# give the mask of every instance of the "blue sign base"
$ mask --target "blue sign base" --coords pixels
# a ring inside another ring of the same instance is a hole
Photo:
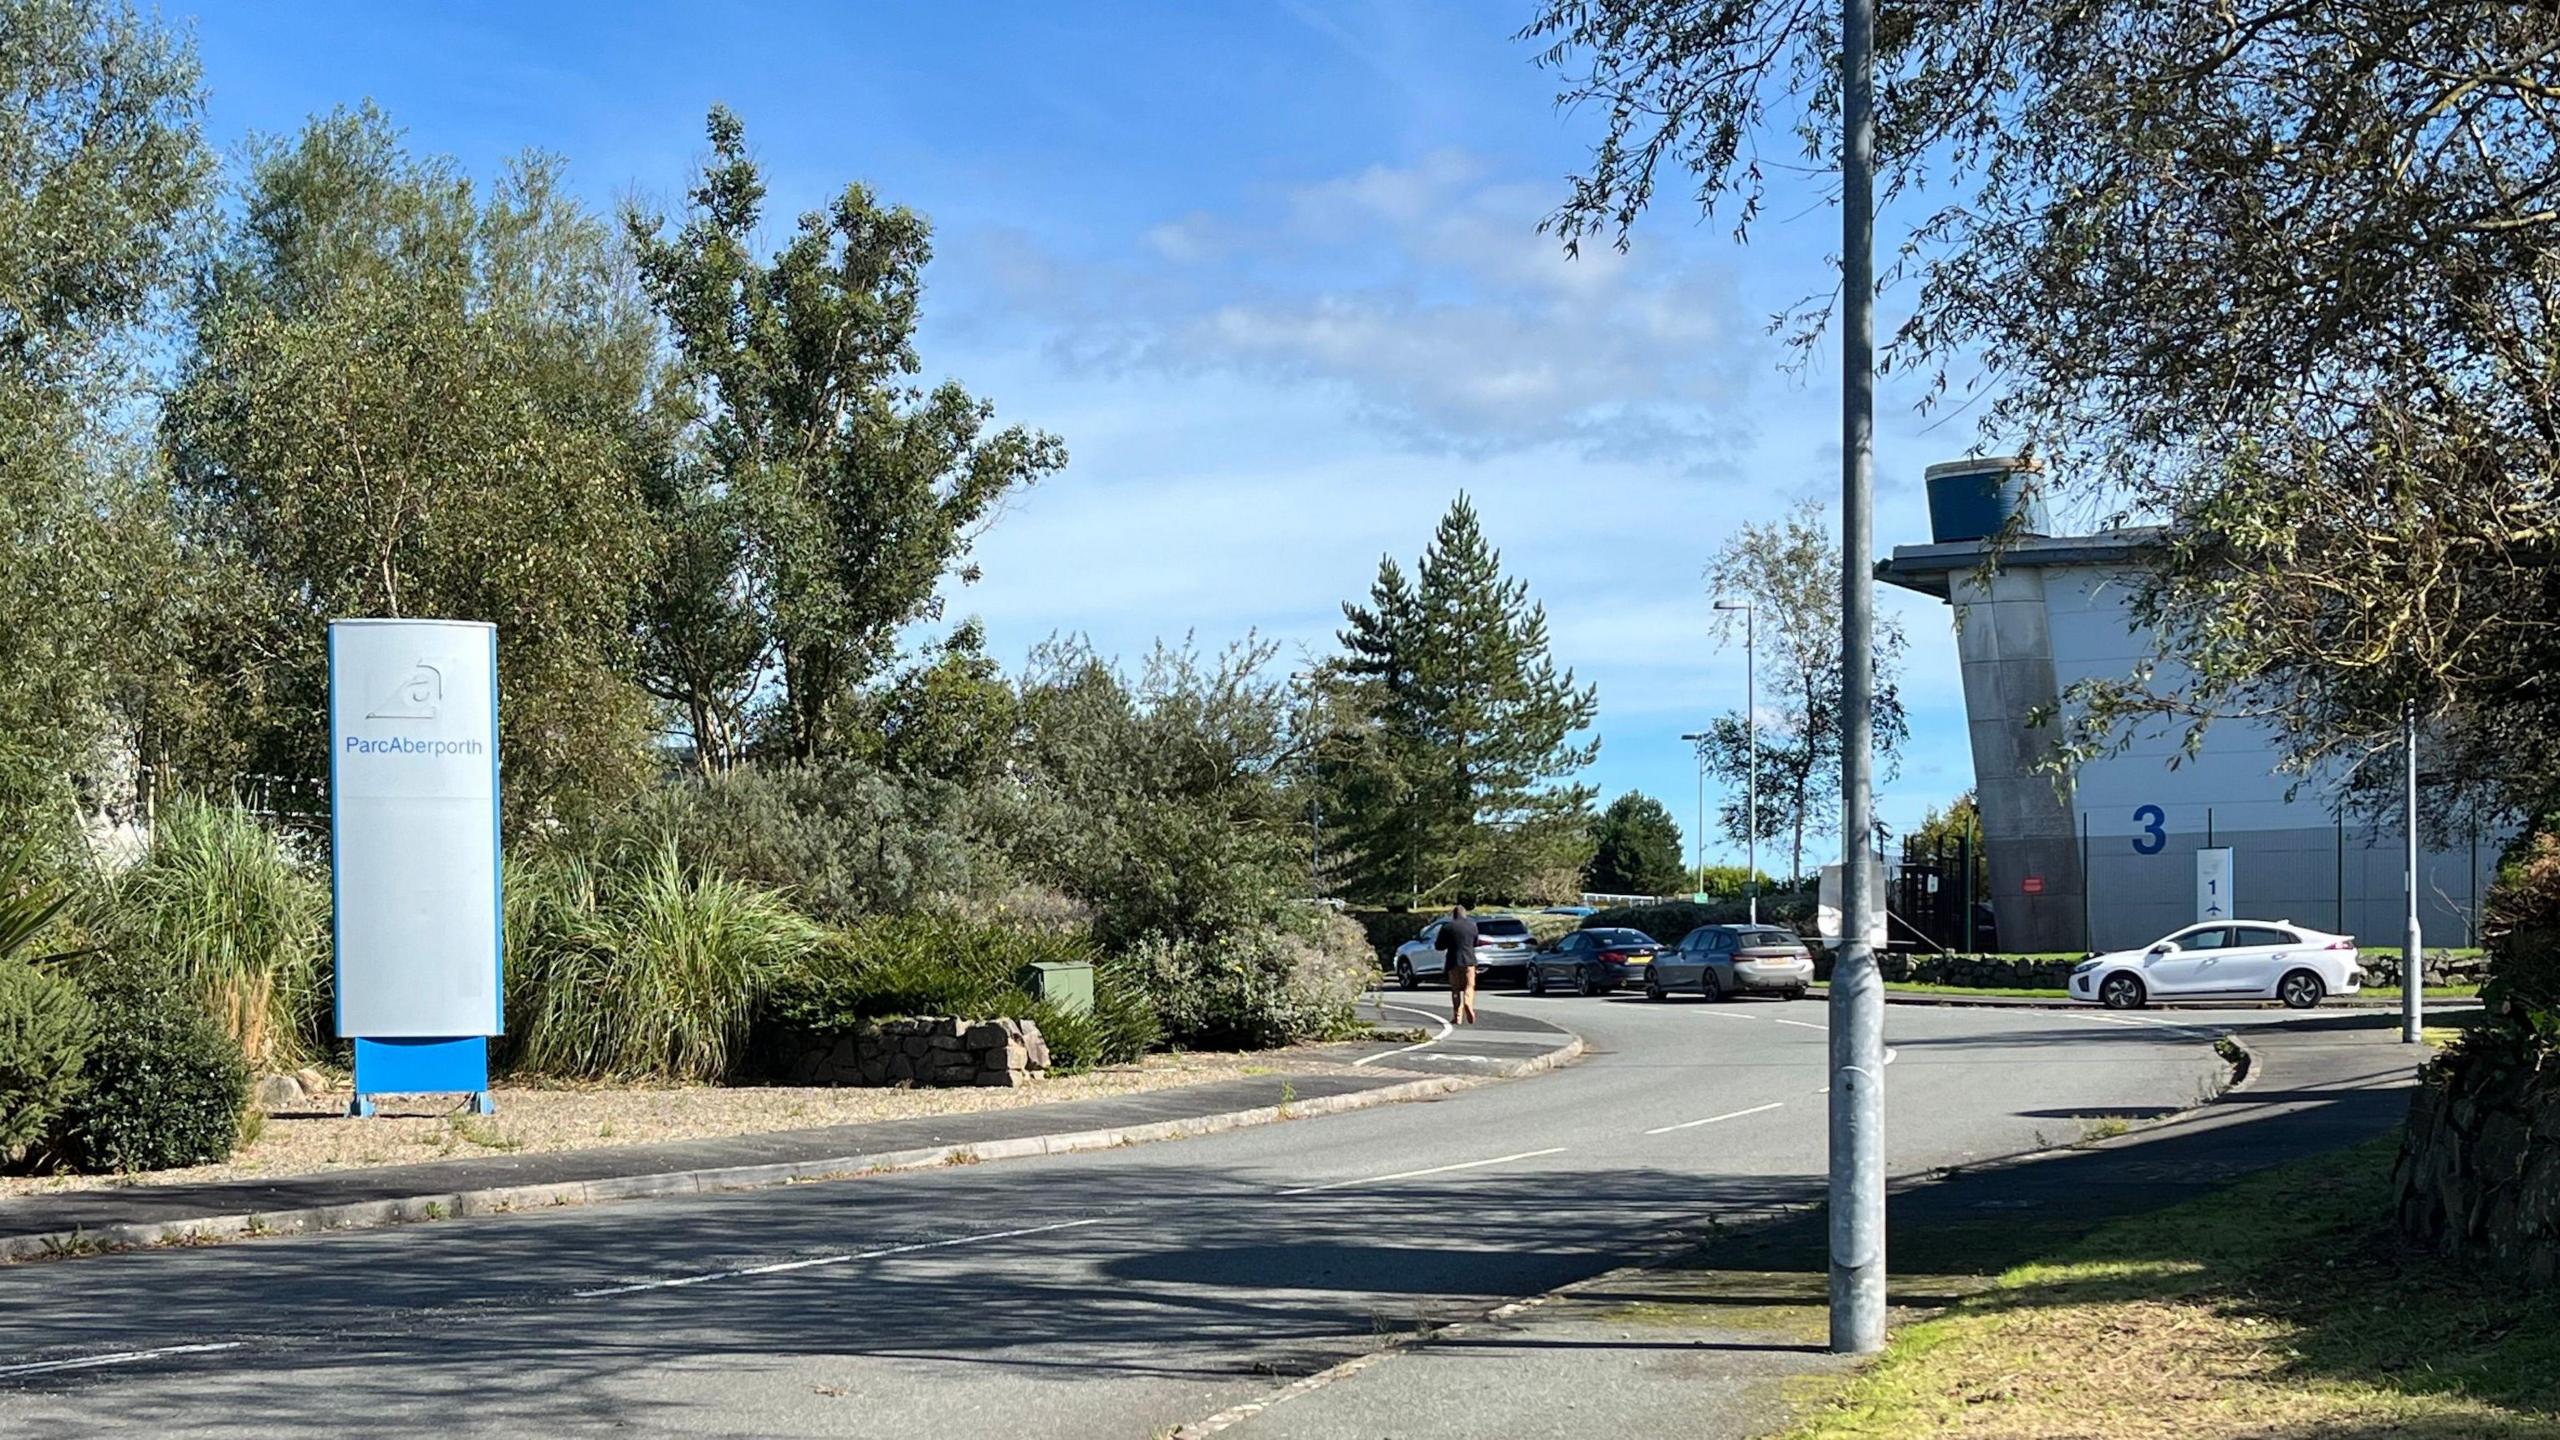
[[[362,1118],[376,1112],[371,1096],[384,1094],[459,1093],[471,1095],[476,1113],[495,1113],[488,1078],[487,1038],[475,1036],[456,1038],[356,1038],[354,1042],[354,1097],[349,1114]]]

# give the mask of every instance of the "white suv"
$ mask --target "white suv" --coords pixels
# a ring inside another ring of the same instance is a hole
[[[1479,984],[1506,983],[1525,975],[1527,963],[1536,947],[1527,922],[1512,915],[1484,915],[1476,917],[1478,932],[1477,958]],[[1435,944],[1445,920],[1434,920],[1413,940],[1399,946],[1393,968],[1398,982],[1404,989],[1415,989],[1424,979],[1443,983],[1446,955]]]
[[[2145,948],[2097,955],[2075,967],[2068,988],[2072,999],[2118,1009],[2138,1008],[2154,1000],[2274,1000],[2296,1009],[2310,1009],[2327,996],[2355,994],[2363,979],[2355,939],[2284,922],[2238,921],[2214,921],[2181,929]]]

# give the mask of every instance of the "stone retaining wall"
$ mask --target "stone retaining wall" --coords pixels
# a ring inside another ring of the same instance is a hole
[[[2446,1058],[2430,1065],[2414,1096],[2395,1171],[2399,1222],[2404,1232],[2448,1255],[2472,1257],[2548,1285],[2560,1280],[2560,1068],[2530,1040],[2485,1032],[2467,1039]]]
[[[2478,985],[2487,979],[2488,961],[2482,954],[2457,955],[2426,951],[2423,969],[2426,985]],[[2397,955],[2378,955],[2368,951],[2359,956],[2365,985],[2399,986],[2404,966]]]
[[[1878,955],[1878,971],[1886,982],[1931,984],[1977,988],[2064,988],[2076,959],[2032,961],[1989,956],[1921,954],[1888,952]],[[1816,952],[1816,978],[1828,981],[1834,959],[1830,952]]]
[[[834,1033],[786,1032],[772,1037],[770,1071],[785,1083],[810,1085],[947,1087],[954,1086],[1019,1087],[1049,1069],[1050,1053],[1035,1021],[1007,1019],[972,1022],[954,1017],[926,1017],[867,1022],[850,1031]]]

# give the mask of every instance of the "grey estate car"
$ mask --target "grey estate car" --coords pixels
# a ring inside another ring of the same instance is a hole
[[[1791,998],[1803,996],[1815,979],[1812,953],[1798,936],[1782,928],[1761,924],[1725,924],[1699,927],[1656,957],[1646,981],[1647,997],[1659,1000],[1675,993],[1695,993],[1711,1001],[1746,993],[1778,994]]]

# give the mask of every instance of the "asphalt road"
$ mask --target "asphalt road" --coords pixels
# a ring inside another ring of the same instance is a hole
[[[1221,1412],[1431,1320],[1461,1317],[1609,1269],[1712,1215],[1818,1196],[1824,1151],[1825,1012],[1820,1002],[1704,1004],[1492,996],[1486,1011],[1555,1019],[1590,1043],[1579,1065],[1434,1101],[1108,1152],[739,1193],[25,1265],[0,1270],[0,1435],[788,1435],[1150,1437]],[[2077,1139],[2095,1117],[2135,1118],[2193,1104],[2223,1073],[2205,1027],[2270,1021],[2269,1012],[2143,1016],[1894,1007],[1889,1018],[1888,1139],[1895,1170],[1909,1172]]]

